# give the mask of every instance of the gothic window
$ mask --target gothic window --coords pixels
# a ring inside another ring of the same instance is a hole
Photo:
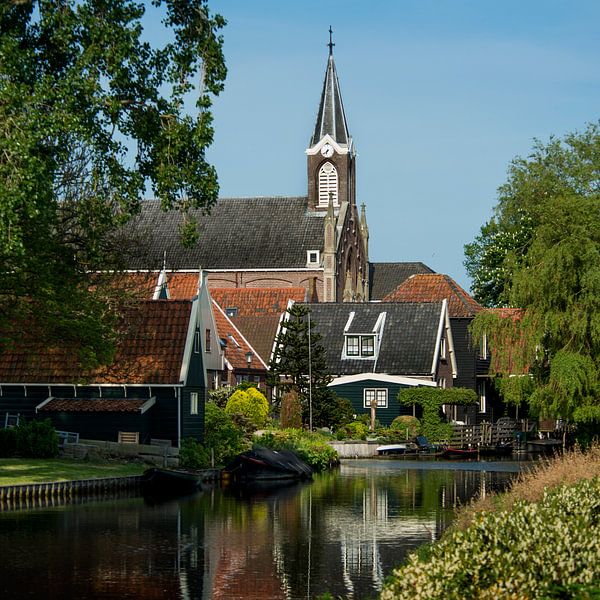
[[[318,177],[319,197],[319,207],[327,207],[329,203],[329,193],[333,193],[333,205],[338,207],[338,175],[336,167],[331,162],[326,162],[320,168]]]

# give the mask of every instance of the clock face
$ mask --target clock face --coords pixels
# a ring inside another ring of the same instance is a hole
[[[324,157],[328,157],[327,158],[332,156],[334,152],[334,148],[329,144],[325,144],[321,149],[321,153]]]

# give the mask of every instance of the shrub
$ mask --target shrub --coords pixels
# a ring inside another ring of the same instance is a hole
[[[13,457],[17,451],[17,433],[15,429],[0,429],[0,457],[3,458]]]
[[[226,387],[219,387],[221,388],[208,390],[207,397],[208,401],[215,404],[221,408],[225,408],[226,405],[229,398],[233,392],[230,388]]]
[[[233,393],[227,402],[225,412],[230,415],[241,415],[244,428],[249,432],[265,427],[268,423],[269,405],[267,399],[259,390],[254,387],[249,387],[245,390],[239,389]]]
[[[207,402],[205,410],[205,427],[204,446],[209,453],[213,448],[215,457],[215,463],[219,465],[225,464],[242,451],[246,450],[249,444],[245,443],[243,430],[236,426],[231,416],[215,404]]]
[[[344,439],[365,440],[369,431],[369,427],[360,421],[356,420],[341,427],[336,433],[336,439]]]
[[[352,421],[354,417],[354,409],[351,402],[347,399],[339,396],[329,388],[325,388],[320,390],[317,390],[313,398],[313,427],[328,427],[332,429],[336,429],[343,425]]]
[[[413,438],[417,436],[419,432],[420,428],[420,421],[415,417],[406,415],[402,415],[395,418],[390,425],[390,429],[399,431],[405,434],[408,439]]]
[[[598,598],[600,574],[600,480],[585,480],[574,486],[564,486],[546,491],[539,503],[516,502],[510,511],[480,513],[467,529],[450,531],[421,558],[416,554],[411,555],[406,565],[396,570],[380,595],[382,600],[400,599],[420,600],[478,598],[482,599],[537,598]]]
[[[58,436],[50,420],[39,420],[23,421],[15,428],[17,444],[17,451],[20,456],[27,458],[51,458],[59,455],[59,443]]]
[[[287,429],[267,432],[260,436],[255,436],[255,444],[276,450],[286,449],[295,453],[312,468],[316,471],[321,471],[331,467],[339,462],[337,453],[320,435],[313,433],[296,429]]]
[[[179,452],[179,463],[181,467],[192,469],[199,469],[206,468],[211,466],[210,454],[209,450],[196,440],[193,438],[185,438],[181,444]]]

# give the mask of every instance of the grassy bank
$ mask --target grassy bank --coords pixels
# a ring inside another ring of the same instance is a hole
[[[409,558],[407,563],[393,572],[380,596],[382,600],[402,599],[421,600],[477,598],[482,599],[600,599],[600,447],[595,447],[586,453],[576,450],[558,458],[540,463],[531,471],[520,476],[507,493],[481,499],[460,510],[456,524],[436,544],[420,549]]]
[[[63,481],[109,477],[127,476],[140,474],[145,470],[146,466],[142,464],[130,463],[86,462],[67,459],[27,459],[12,458],[8,459],[0,459],[0,485],[14,485],[55,481]]]

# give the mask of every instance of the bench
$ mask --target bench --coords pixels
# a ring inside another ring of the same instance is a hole
[[[118,431],[118,443],[123,444],[139,444],[139,432],[128,432]]]

